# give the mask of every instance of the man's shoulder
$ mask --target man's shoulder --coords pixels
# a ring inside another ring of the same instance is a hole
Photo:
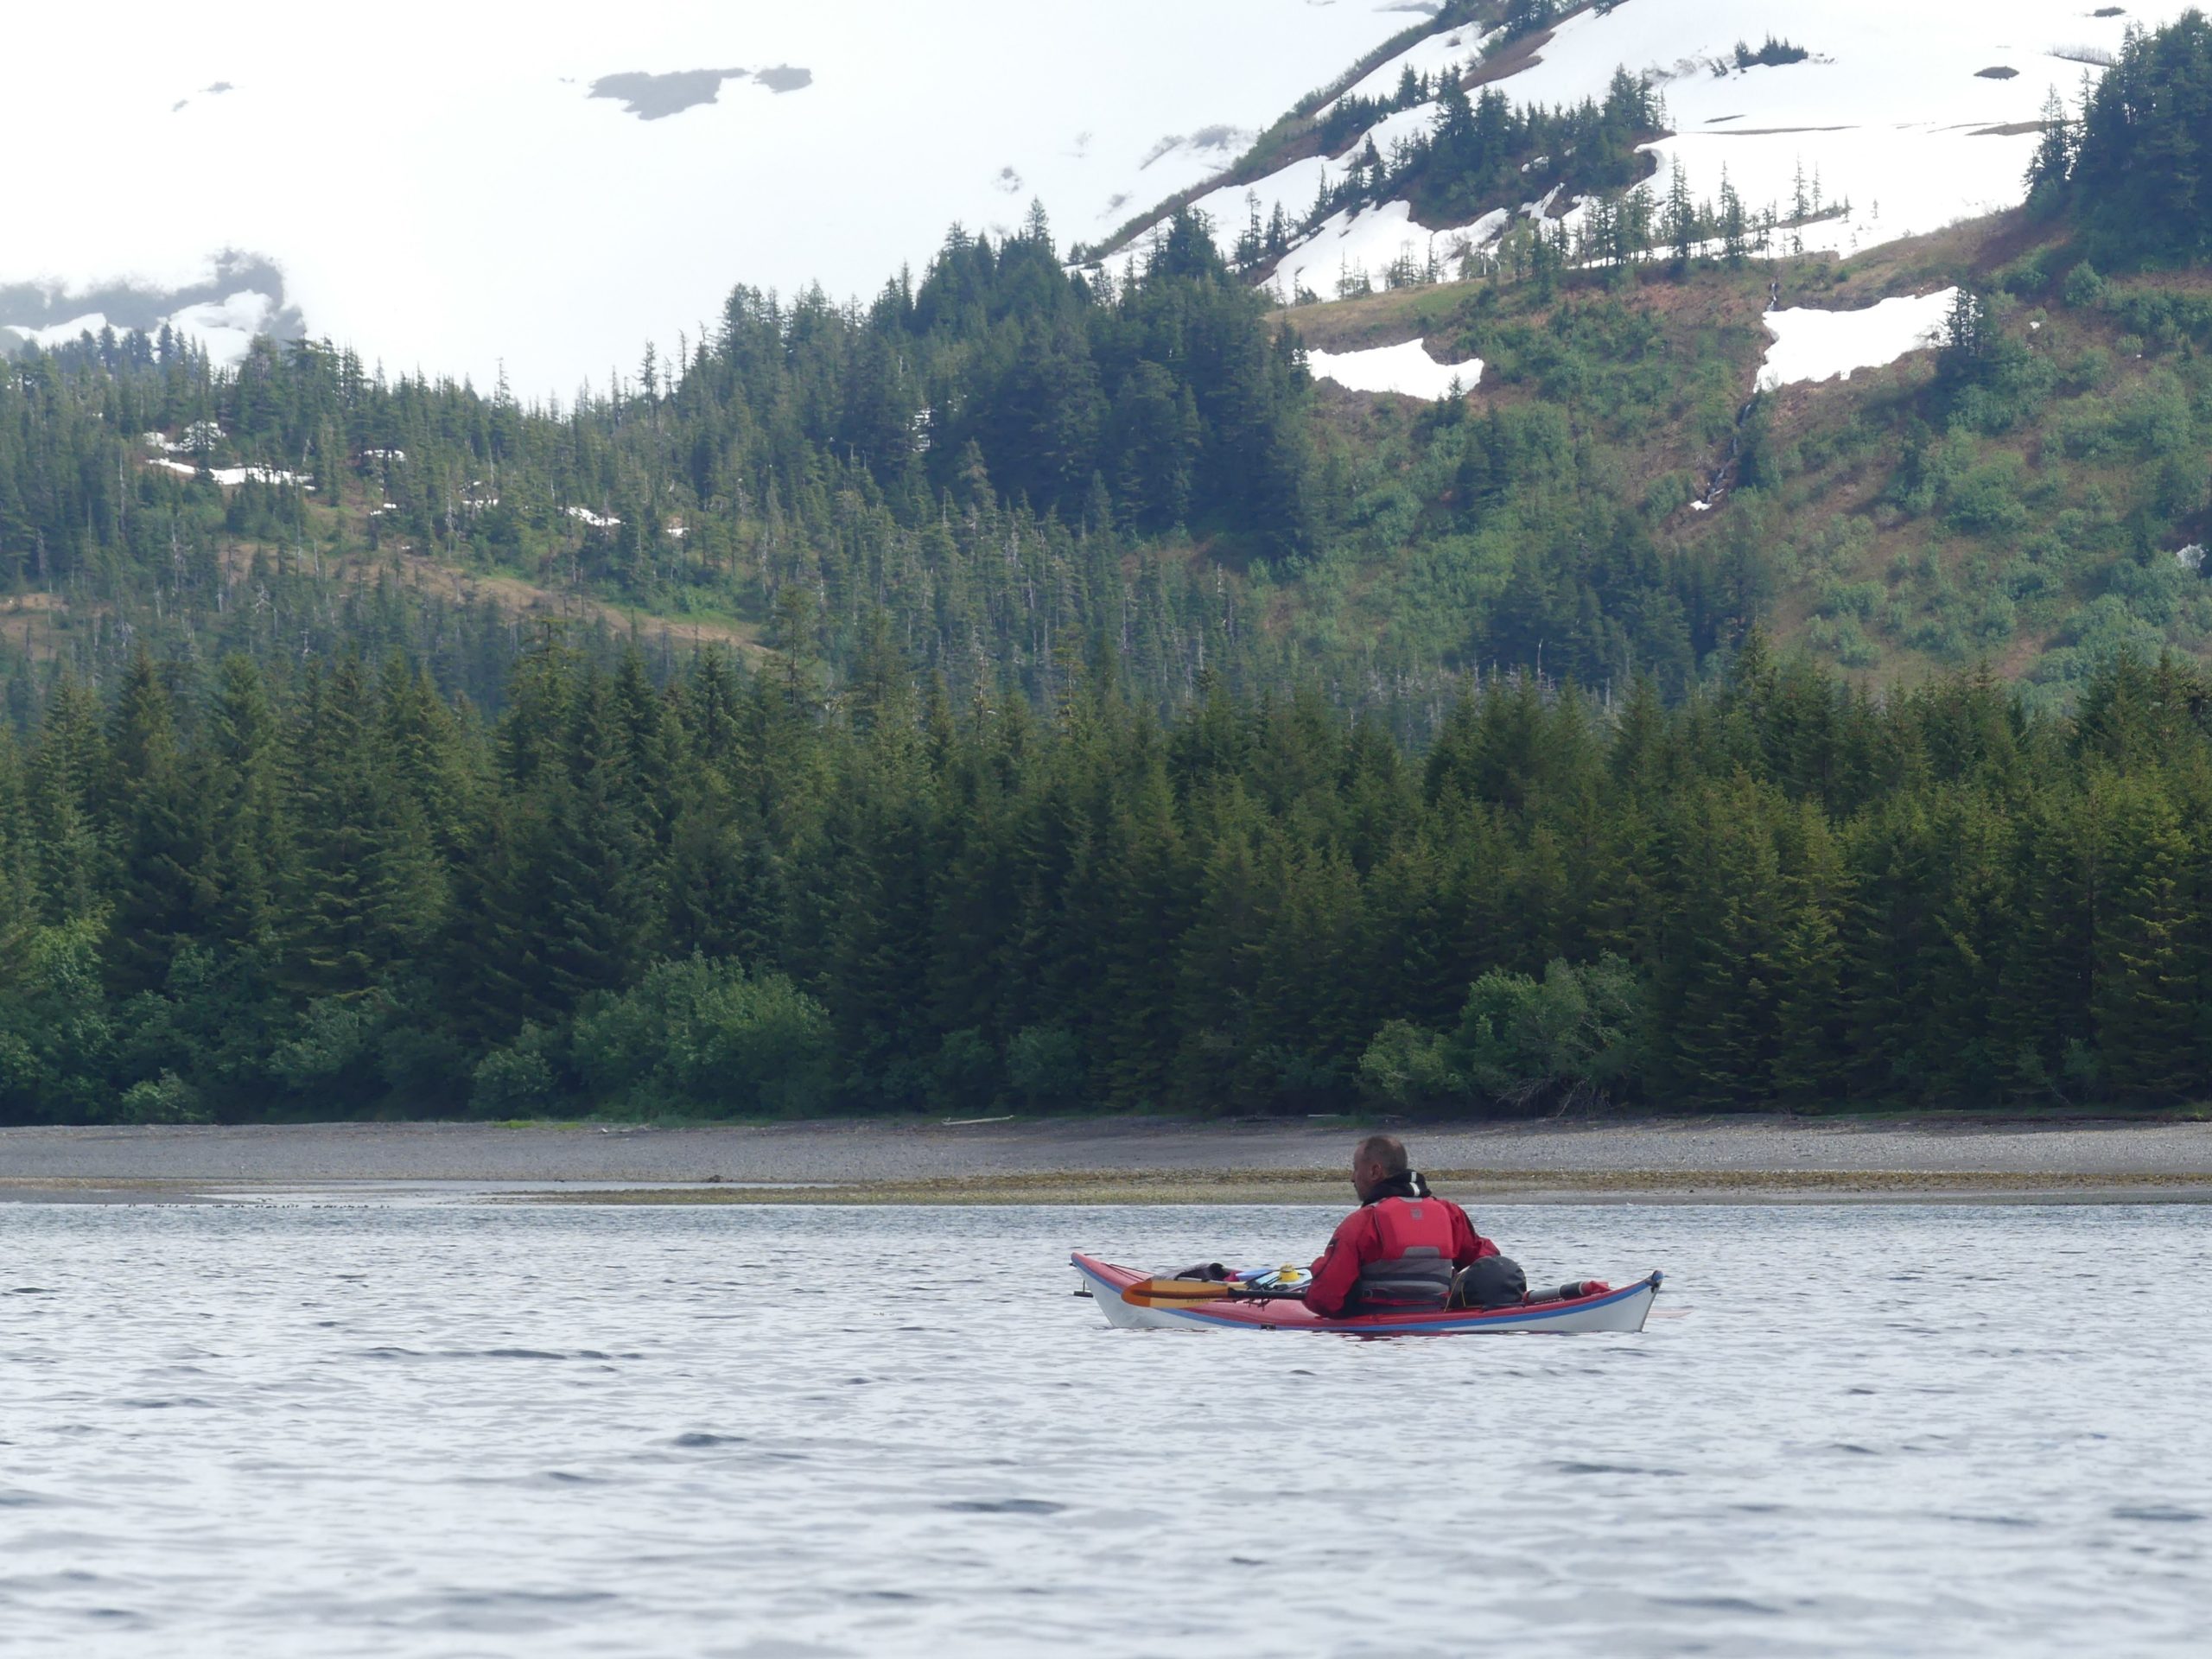
[[[1334,1236],[1344,1237],[1374,1230],[1375,1219],[1373,1207],[1368,1205],[1363,1205],[1346,1215],[1334,1230]]]

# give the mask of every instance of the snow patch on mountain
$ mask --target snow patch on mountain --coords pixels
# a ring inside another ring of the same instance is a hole
[[[105,314],[92,312],[43,327],[16,324],[0,324],[0,334],[12,335],[18,340],[51,350],[76,339],[82,334],[89,333],[96,337],[109,326]]]
[[[1146,171],[1171,156],[1180,156],[1188,161],[1209,162],[1217,168],[1231,161],[1256,138],[1257,133],[1251,129],[1216,123],[1202,128],[1187,136],[1179,134],[1165,137],[1153,145],[1140,165]]]
[[[281,306],[275,296],[250,289],[228,294],[218,301],[205,302],[179,308],[165,320],[173,331],[194,338],[215,361],[228,364],[242,359],[256,334],[268,332]]]
[[[244,356],[254,335],[265,334],[284,339],[298,337],[301,320],[283,297],[282,275],[266,263],[233,255],[215,261],[199,280],[166,289],[128,282],[82,291],[31,283],[0,286],[0,356],[33,346],[50,351],[111,328],[119,335],[136,329],[155,336],[164,327],[189,338],[218,365],[233,365]]]
[[[1443,29],[1424,38],[1383,62],[1346,90],[1344,96],[1378,99],[1394,92],[1408,68],[1425,79],[1431,79],[1451,67],[1463,66],[1480,54],[1503,31],[1484,32],[1471,25]],[[1332,100],[1318,112],[1325,115],[1338,100]]]
[[[1956,287],[1924,296],[1891,298],[1863,308],[1841,311],[1799,307],[1768,312],[1764,321],[1776,340],[1765,356],[1757,384],[1767,391],[1789,384],[1816,383],[1840,377],[1847,381],[1855,371],[1889,365],[1914,351],[1933,349],[1942,343],[1946,319],[1959,298]]]
[[[1484,366],[1480,358],[1457,364],[1442,364],[1428,354],[1422,341],[1418,340],[1381,347],[1333,353],[1319,349],[1308,350],[1310,372],[1351,390],[1379,393],[1394,392],[1431,400],[1476,388]]]
[[[1339,209],[1282,261],[1271,283],[1287,302],[1303,290],[1333,297],[1342,278],[1371,272],[1378,287],[1393,266],[1408,263],[1426,271],[1436,243],[1435,234],[1413,223],[1408,203],[1399,200],[1357,212]]]
[[[272,486],[298,485],[310,492],[316,487],[310,478],[291,472],[263,466],[243,466],[201,467],[198,465],[156,457],[149,461],[147,465],[194,479],[205,474],[223,488],[238,488],[250,480]]]
[[[2075,93],[2084,66],[2057,54],[2064,41],[2115,54],[2129,23],[2155,29],[2188,8],[2184,0],[2152,0],[2101,18],[2075,0],[1955,0],[1942,7],[1902,0],[1630,0],[1606,15],[1586,11],[1561,25],[1533,66],[1498,83],[1516,101],[1550,104],[1598,95],[1618,67],[1650,74],[1663,95],[1673,137],[1650,147],[1662,160],[1653,193],[1663,198],[1679,167],[1694,195],[1710,200],[1726,175],[1753,212],[1770,203],[1792,217],[1799,176],[1819,184],[1823,208],[1847,202],[1850,208],[1788,232],[1790,246],[1845,253],[2018,205],[2047,92]],[[1732,46],[1771,34],[1789,40],[1814,54],[1802,63],[1734,73]],[[1990,79],[1979,73],[1994,63],[2018,67],[2016,77]]]
[[[2046,95],[2054,87],[2071,99],[2086,68],[2093,75],[2116,55],[2126,27],[2157,28],[2187,9],[2188,0],[2155,0],[2097,16],[2078,0],[1624,0],[1610,10],[1590,9],[1566,20],[1543,45],[1533,62],[1491,85],[1522,105],[1573,104],[1601,98],[1622,68],[1651,77],[1664,101],[1671,136],[1647,147],[1657,158],[1652,194],[1663,200],[1677,169],[1695,199],[1716,199],[1724,175],[1754,215],[1770,207],[1788,222],[1777,250],[1846,253],[2018,205]],[[1404,201],[1325,222],[1283,263],[1271,283],[1287,300],[1302,285],[1329,296],[1338,277],[1382,285],[1434,247],[1443,276],[1457,275],[1457,250],[1480,253],[1510,223],[1510,210],[1552,212],[1550,203],[1499,203],[1468,224],[1421,227]],[[1435,105],[1385,118],[1334,158],[1306,156],[1253,182],[1205,193],[1193,205],[1212,219],[1218,245],[1228,254],[1255,208],[1263,224],[1279,206],[1294,223],[1371,143],[1387,156],[1394,142],[1434,122]],[[1470,27],[1436,31],[1370,74],[1353,89],[1366,97],[1394,92],[1405,67],[1432,76],[1472,64],[1487,43]],[[1737,67],[1732,54],[1738,41],[1789,40],[1808,53],[1806,60],[1781,66]],[[2017,68],[2013,76],[1989,76],[1993,66]]]

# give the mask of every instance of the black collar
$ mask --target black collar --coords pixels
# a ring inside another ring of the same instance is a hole
[[[1386,1178],[1363,1203],[1371,1204],[1390,1198],[1418,1199],[1432,1197],[1432,1193],[1425,1179],[1417,1170]]]

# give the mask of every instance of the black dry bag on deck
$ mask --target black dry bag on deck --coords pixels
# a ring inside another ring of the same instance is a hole
[[[1459,1273],[1454,1279],[1449,1306],[1456,1309],[1487,1309],[1521,1305],[1527,1297],[1527,1282],[1522,1268],[1509,1257],[1495,1256],[1481,1259]]]

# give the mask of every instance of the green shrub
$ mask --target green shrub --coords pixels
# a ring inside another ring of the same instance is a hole
[[[2125,596],[2110,591],[2075,613],[2062,632],[2060,645],[2040,657],[2031,672],[2035,681],[2065,685],[2087,680],[2124,653],[2154,662],[2166,643],[2162,631],[2136,616]]]
[[[2072,308],[2090,308],[2101,306],[2106,297],[2107,285],[2103,278],[2088,261],[2083,260],[2074,267],[2066,278],[2063,291],[2064,304]]]
[[[2051,281],[2049,269],[2050,250],[2037,250],[2011,263],[1995,272],[1993,279],[1998,288],[2009,295],[2020,296],[2043,292]]]
[[[101,1117],[115,1096],[105,1074],[116,1046],[115,1026],[100,981],[100,949],[105,928],[100,917],[85,916],[60,925],[29,929],[20,947],[0,968],[8,995],[0,998],[0,1117],[38,1121],[85,1121]]]
[[[551,1035],[535,1024],[525,1024],[521,1033],[509,1045],[491,1052],[475,1067],[471,1108],[479,1116],[494,1118],[531,1116],[548,1104],[556,1096],[556,1071],[548,1053]]]
[[[2186,392],[2171,375],[2162,372],[2122,397],[2114,412],[2115,428],[2122,447],[2134,456],[2167,456],[2187,451],[2193,447],[2194,424]]]
[[[2207,493],[2207,477],[2202,457],[2194,452],[2170,454],[2160,463],[2154,478],[2149,505],[2158,518],[2169,523],[2193,518],[2204,508]]]
[[[2112,404],[2101,395],[2083,395],[2059,414],[2056,422],[2058,446],[2065,455],[2076,460],[2097,460],[2118,448],[2124,440]]]
[[[1016,1033],[1007,1044],[1006,1060],[1007,1078],[1014,1090],[1033,1106],[1074,1103],[1083,1097],[1089,1082],[1080,1041],[1071,1033],[1058,1025],[1030,1026]]]
[[[1655,519],[1665,518],[1694,499],[1697,492],[1694,475],[1677,471],[1661,474],[1653,483],[1646,496],[1644,508],[1647,515]]]
[[[995,1103],[1001,1092],[1002,1076],[998,1052],[977,1029],[962,1028],[947,1033],[942,1040],[927,1085],[931,1104],[940,1109],[956,1110],[982,1103]]]
[[[1554,958],[1542,980],[1492,971],[1474,982],[1454,1039],[1468,1076],[1484,1093],[1512,1105],[1527,1105],[1553,1093],[1601,1099],[1639,1064],[1643,992],[1633,969],[1610,952],[1596,963],[1578,967]]]
[[[2162,630],[2174,620],[2179,601],[2197,588],[2202,579],[2178,564],[2171,555],[2154,552],[2145,557],[2120,559],[2107,573],[2107,595],[2125,603],[2126,615],[2136,622]]]
[[[2018,532],[2026,523],[2027,512],[2021,498],[2026,487],[2025,470],[2018,457],[2006,453],[1993,458],[1952,481],[1947,492],[1947,519],[1954,528],[1970,534],[1990,537],[2008,536]]]
[[[1844,666],[1862,669],[1875,666],[1880,660],[1880,651],[1866,635],[1858,616],[1846,615],[1835,618],[1816,617],[1807,626],[1807,642],[1815,650],[1828,653]]]
[[[1986,645],[1995,645],[2009,640],[2016,631],[2018,618],[2012,599],[2001,591],[1992,591],[1975,611],[1971,632],[1976,642]]]
[[[271,1055],[270,1071],[296,1090],[353,1077],[373,1067],[376,1039],[383,1030],[387,1009],[381,998],[321,998],[308,1004],[296,1036],[278,1045]]]
[[[620,995],[601,995],[579,1014],[571,1030],[570,1057],[588,1093],[596,1101],[644,1109],[696,1108],[715,1114],[798,1112],[820,1106],[826,1099],[831,1033],[827,1011],[782,975],[748,976],[738,962],[697,957],[656,965],[634,988]]]
[[[112,1116],[114,1122],[129,1124],[171,1124],[207,1122],[208,1115],[201,1107],[198,1092],[173,1071],[164,1071],[155,1079],[140,1080],[121,1095]]]
[[[1493,969],[1473,982],[1456,1028],[1440,1035],[1397,1020],[1379,1028],[1357,1068],[1361,1085],[1370,1098],[1387,1104],[1410,1105],[1477,1100],[1507,1110],[1525,1111],[1549,1103],[1562,1107],[1603,1105],[1631,1082],[1643,1063],[1645,996],[1642,982],[1630,964],[1609,953],[1592,963],[1576,965],[1554,958],[1541,980]]]
[[[1466,1101],[1474,1094],[1470,1080],[1453,1065],[1445,1038],[1402,1020],[1392,1020],[1379,1028],[1359,1062],[1358,1078],[1363,1092],[1380,1104],[1403,1107]]]
[[[1871,580],[1848,583],[1824,583],[1820,591],[1821,610],[1836,616],[1851,616],[1863,620],[1872,619],[1885,595],[1885,591],[1880,583]]]
[[[2101,346],[2089,345],[2069,355],[2060,365],[2056,388],[2069,396],[2078,397],[2102,386],[2112,374],[2112,353]]]

